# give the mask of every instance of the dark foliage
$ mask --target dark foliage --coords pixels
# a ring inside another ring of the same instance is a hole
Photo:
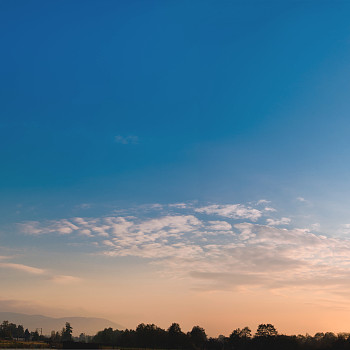
[[[65,324],[65,328],[62,329],[62,335],[61,333],[62,341],[64,342],[68,342],[72,341],[72,333],[73,329],[70,324],[71,323],[67,322]]]
[[[173,323],[166,331],[152,324],[141,324],[134,330],[127,330],[121,331],[110,328],[99,332],[93,339],[94,342],[103,345],[109,345],[117,347],[166,349],[201,350],[300,350],[350,350],[350,334],[342,333],[336,335],[332,333],[317,333],[313,336],[305,335],[292,336],[280,335],[272,324],[260,324],[256,332],[253,337],[251,330],[247,327],[234,329],[229,337],[221,336],[217,338],[207,338],[206,334],[204,329],[198,326],[193,327],[190,333],[183,333],[178,323]]]
[[[18,325],[18,327],[16,324],[10,323],[7,321],[3,321],[1,325],[0,326],[0,339],[15,339],[24,338],[25,334],[24,329],[22,325]]]
[[[78,340],[85,337],[84,333],[73,343],[72,328],[67,322],[61,333],[53,331],[50,338],[45,338],[36,331],[30,332],[22,326],[4,321],[0,326],[0,339],[44,340],[53,344],[62,343],[62,348],[98,348],[104,346],[123,348],[173,349],[194,350],[305,350],[350,350],[350,333],[343,333],[335,334],[330,332],[324,333],[317,333],[313,336],[307,335],[288,336],[279,334],[272,324],[260,324],[254,336],[248,327],[234,329],[229,337],[221,336],[208,339],[204,329],[195,325],[190,332],[184,333],[178,324],[173,322],[167,330],[160,328],[153,324],[139,324],[135,330],[115,330],[107,328],[97,333],[89,344]]]

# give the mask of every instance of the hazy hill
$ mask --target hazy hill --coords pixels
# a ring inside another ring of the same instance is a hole
[[[9,312],[0,312],[0,322],[5,320],[17,324],[21,324],[30,331],[33,331],[37,328],[42,328],[43,334],[48,335],[50,334],[52,330],[61,331],[65,324],[65,322],[69,322],[73,328],[73,335],[77,336],[81,333],[84,333],[88,335],[95,335],[100,330],[110,327],[114,329],[124,329],[124,327],[109,320],[101,318],[85,317],[71,317],[55,318],[39,315],[31,315]]]

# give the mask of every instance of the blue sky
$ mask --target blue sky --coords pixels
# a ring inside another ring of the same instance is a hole
[[[211,2],[79,2],[12,2],[2,1],[2,40],[6,55],[2,55],[2,155],[4,167],[1,181],[4,201],[41,198],[53,203],[64,194],[74,201],[115,200],[156,201],[204,199],[209,200],[254,199],[261,195],[275,195],[286,187],[295,192],[316,191],[327,183],[345,185],[347,168],[348,88],[349,28],[346,3],[282,2],[223,2],[220,7]],[[134,136],[137,141],[124,146],[114,140],[117,135],[123,137]]]
[[[0,122],[1,192],[0,244],[5,256],[21,255],[21,265],[40,266],[37,256],[51,251],[57,253],[57,262],[64,255],[77,272],[95,248],[75,241],[68,248],[65,234],[66,220],[76,217],[97,221],[73,229],[67,234],[95,225],[104,225],[104,218],[112,215],[137,216],[135,226],[146,220],[192,215],[200,221],[201,208],[218,205],[220,209],[231,208],[231,214],[219,214],[211,209],[209,221],[218,221],[217,216],[235,221],[228,225],[239,225],[253,217],[232,215],[232,205],[241,205],[244,210],[260,210],[260,215],[252,221],[267,227],[285,225],[290,229],[306,229],[315,234],[346,239],[348,234],[350,120],[349,115],[350,63],[350,3],[338,1],[67,1],[4,1],[0,2],[1,73],[0,92],[1,118]],[[185,212],[173,212],[173,203],[183,203]],[[259,203],[263,198],[274,211],[264,210]],[[162,211],[144,209],[155,204],[161,206]],[[106,261],[96,257],[96,265],[106,266]],[[132,236],[139,228],[129,228]],[[48,269],[54,268],[47,256]],[[32,241],[35,235],[46,238]]]

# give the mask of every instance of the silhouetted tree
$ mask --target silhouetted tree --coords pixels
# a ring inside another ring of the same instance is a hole
[[[177,335],[182,333],[182,331],[180,325],[177,323],[172,323],[170,327],[168,329],[168,333],[173,335]]]
[[[238,328],[233,331],[230,336],[230,339],[240,338],[238,339],[245,338],[250,338],[251,336],[251,331],[249,327],[245,327],[242,329]]]
[[[166,346],[166,336],[167,334],[165,330],[158,327],[153,324],[146,324],[146,325],[142,323],[137,326],[136,331],[136,338],[138,346],[143,347],[157,348]]]
[[[207,336],[204,329],[198,326],[194,326],[189,334],[191,341],[192,345],[197,349],[202,349],[207,340]]]
[[[272,350],[277,349],[279,348],[278,343],[280,339],[277,339],[277,331],[273,325],[271,324],[260,324],[255,334],[254,338],[252,342],[253,348],[258,349],[267,349]]]
[[[25,341],[29,341],[30,339],[30,333],[28,329],[25,329],[24,336]]]
[[[210,337],[207,341],[205,347],[208,350],[222,350],[224,347],[224,343],[218,338],[214,338]]]
[[[136,332],[137,331],[125,329],[127,330],[121,332],[118,346],[119,345],[123,347],[136,347],[137,345]]]
[[[17,330],[17,338],[24,338],[24,329],[23,325],[18,325]]]
[[[71,323],[67,322],[65,324],[65,328],[62,329],[62,341],[72,341],[72,333],[73,329],[70,324]]]
[[[271,324],[260,324],[256,332],[255,337],[266,337],[277,336],[277,331],[273,325]]]
[[[9,339],[11,337],[9,329],[9,322],[7,321],[3,321],[1,325],[0,326],[0,337],[4,339]]]
[[[13,323],[9,323],[9,325],[8,326],[11,338],[18,338],[17,325]]]
[[[102,331],[98,332],[94,338],[94,342],[101,344],[108,345],[117,345],[117,340],[115,336],[115,334],[112,328],[106,328]]]
[[[238,328],[234,330],[231,334],[229,338],[229,343],[231,347],[232,348],[236,349],[241,349],[246,348],[250,340],[251,336],[251,331],[249,327],[245,327],[242,329]]]
[[[31,332],[31,339],[34,341],[38,341],[39,339],[39,334],[37,330],[33,332]]]
[[[79,342],[85,343],[86,341],[86,334],[85,333],[81,333],[79,336]]]
[[[62,338],[59,332],[57,331],[55,334],[55,336],[54,341],[57,342],[61,342]]]
[[[186,348],[187,344],[187,339],[186,334],[182,332],[180,325],[177,323],[172,323],[170,327],[169,327],[167,331],[168,333],[168,347],[173,348]]]

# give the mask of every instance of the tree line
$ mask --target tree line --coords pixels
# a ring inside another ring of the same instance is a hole
[[[66,322],[65,327],[62,328],[61,332],[57,332],[53,331],[51,333],[51,337],[44,336],[41,334],[39,334],[39,329],[30,332],[27,327],[24,331],[23,325],[17,325],[8,321],[3,321],[0,325],[0,339],[11,340],[37,341],[43,340],[44,341],[60,342],[69,341],[73,341],[72,334],[72,328],[69,322]]]
[[[141,324],[137,326],[136,330],[114,330],[111,328],[107,328],[97,333],[93,339],[95,343],[121,348],[140,348],[163,349],[202,350],[295,350],[333,349],[336,350],[350,349],[350,333],[343,333],[335,334],[331,332],[323,333],[317,333],[313,336],[308,335],[294,335],[290,336],[279,334],[276,329],[272,324],[260,324],[254,335],[249,327],[239,328],[235,329],[228,337],[221,335],[218,338],[208,337],[204,329],[198,326],[194,326],[191,331],[186,333],[181,330],[179,324],[173,323],[167,330],[160,328],[153,324]]]
[[[122,348],[165,349],[192,350],[281,350],[314,350],[319,349],[350,350],[350,333],[341,333],[335,334],[331,332],[317,333],[313,336],[307,335],[280,335],[272,324],[260,324],[254,334],[249,327],[235,329],[228,337],[221,335],[217,337],[208,337],[204,329],[198,326],[194,326],[191,331],[186,333],[182,331],[179,323],[174,323],[167,329],[163,329],[153,324],[140,324],[134,329],[120,330],[109,328],[100,331],[94,336],[86,336],[82,333],[79,337],[72,337],[72,326],[67,322],[60,332],[52,331],[50,336],[41,336],[37,330],[30,332],[22,326],[3,321],[0,327],[0,339],[19,339],[36,341],[40,340],[52,345],[59,343],[80,344],[89,344],[89,348],[98,348],[102,346]]]

